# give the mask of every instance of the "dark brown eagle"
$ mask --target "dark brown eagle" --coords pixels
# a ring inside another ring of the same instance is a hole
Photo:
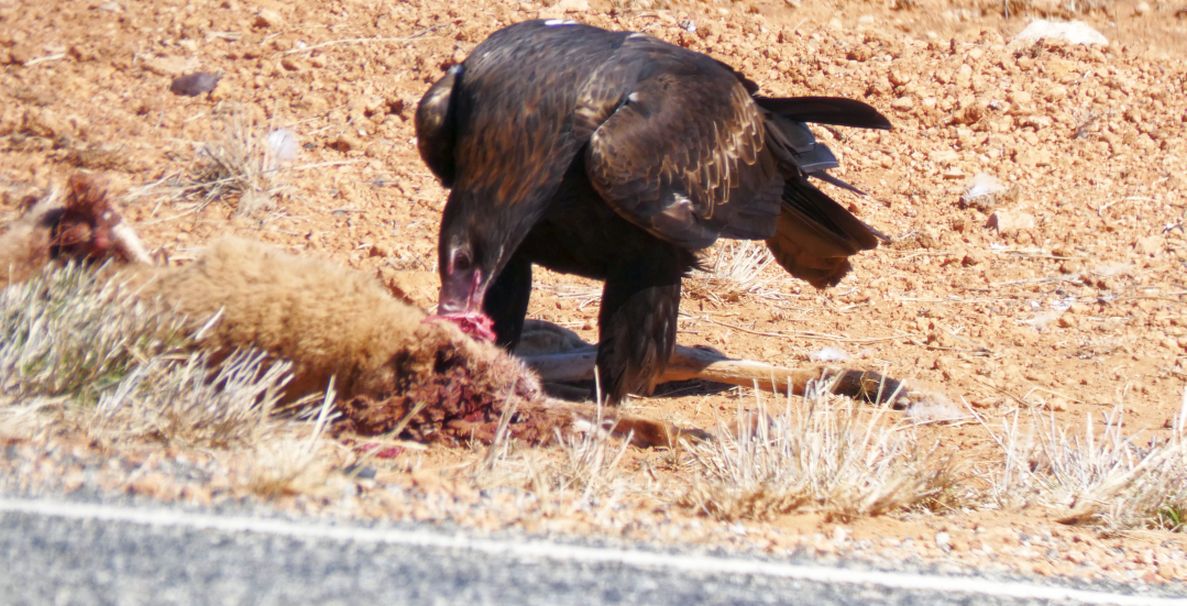
[[[639,33],[610,31],[570,22],[536,20],[515,24],[494,33],[429,89],[418,105],[416,125],[420,155],[450,191],[439,232],[440,313],[489,336],[489,316],[498,343],[511,348],[519,340],[530,295],[532,264],[605,281],[599,316],[598,370],[608,402],[617,402],[629,392],[647,393],[673,351],[682,278],[698,263],[696,253],[721,237],[765,240],[777,261],[789,272],[820,288],[836,284],[850,268],[848,256],[876,247],[883,236],[816,188],[810,177],[849,187],[824,171],[838,165],[834,155],[814,138],[804,122],[887,129],[890,122],[867,104],[847,99],[823,97],[769,98],[758,95],[756,84],[716,59]]]

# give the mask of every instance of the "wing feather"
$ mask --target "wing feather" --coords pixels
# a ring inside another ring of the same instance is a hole
[[[718,236],[766,238],[773,234],[783,180],[765,139],[764,117],[741,82],[712,59],[674,47],[670,51],[641,36],[627,41],[619,58],[593,77],[577,113],[589,128],[596,121],[585,155],[587,176],[598,193],[616,212],[658,237],[692,250],[712,245]]]
[[[454,161],[454,148],[456,137],[456,121],[455,102],[453,91],[461,83],[462,65],[455,65],[429,89],[419,102],[415,118],[418,150],[423,160],[446,187],[450,187],[454,179],[455,168]]]

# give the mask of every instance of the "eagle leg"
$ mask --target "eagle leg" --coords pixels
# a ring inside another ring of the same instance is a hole
[[[509,350],[514,349],[520,340],[530,297],[532,277],[530,260],[521,254],[516,254],[503,269],[488,290],[483,301],[483,309],[487,316],[493,321],[497,344]]]
[[[665,249],[627,263],[609,276],[604,287],[599,317],[600,338],[596,363],[602,389],[607,403],[616,404],[628,393],[649,394],[657,379],[665,369],[675,344],[676,326],[682,276],[687,269],[678,252],[665,245]]]

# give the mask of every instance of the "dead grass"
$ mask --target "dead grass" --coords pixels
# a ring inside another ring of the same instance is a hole
[[[8,400],[27,400],[34,397],[53,398],[65,397],[78,404],[94,405],[101,394],[124,381],[135,366],[155,356],[178,353],[185,340],[179,319],[150,308],[129,296],[118,282],[98,279],[95,272],[78,266],[68,266],[62,269],[47,270],[35,279],[0,290],[0,392]]]
[[[774,414],[757,395],[754,410],[738,412],[732,428],[722,426],[715,441],[689,445],[686,464],[690,485],[680,504],[720,519],[761,519],[794,512],[815,512],[842,519],[938,506],[955,485],[958,475],[951,458],[939,454],[933,444],[922,444],[912,426],[892,422],[884,408],[872,409],[846,398],[833,397],[817,386],[803,401],[785,396]]]
[[[763,242],[751,241],[721,240],[703,260],[704,269],[695,271],[683,285],[685,295],[693,299],[711,300],[719,304],[734,302],[751,297],[770,300],[787,298],[787,294],[781,289],[786,287],[786,278]],[[770,269],[778,269],[778,274]]]
[[[75,430],[110,448],[132,440],[152,440],[176,445],[223,448],[257,445],[289,431],[290,420],[273,416],[290,376],[288,362],[271,360],[258,351],[240,351],[218,361],[195,347],[194,336],[184,333],[180,319],[136,298],[130,285],[100,277],[93,270],[71,266],[46,270],[35,279],[0,290],[0,434],[28,436],[42,431]],[[308,401],[289,408],[299,412],[312,406]]]
[[[180,358],[154,356],[133,367],[123,380],[100,396],[89,431],[92,435],[114,442],[148,437],[163,442],[224,448],[238,445],[258,443],[276,431],[271,415],[279,402],[289,378],[289,363],[271,363],[263,352],[243,350],[216,364],[203,352],[192,353]]]
[[[1035,412],[1023,422],[1023,412],[1017,412],[995,429],[983,422],[1004,456],[1002,467],[989,490],[992,504],[1016,509],[1036,505],[1054,510],[1062,523],[1095,525],[1114,530],[1138,528],[1162,528],[1181,531],[1187,509],[1187,393],[1185,389],[1181,406],[1168,435],[1138,439],[1133,431],[1125,426],[1125,407],[1119,404],[1106,414],[1086,416],[1082,429],[1070,429],[1058,425],[1053,416]]]
[[[240,464],[241,484],[255,494],[265,497],[273,497],[300,494],[319,494],[327,489],[329,477],[334,473],[335,459],[331,441],[324,439],[325,428],[331,419],[335,394],[331,385],[318,406],[308,409],[317,413],[309,424],[294,431],[278,433],[269,439],[256,441]],[[307,430],[307,435],[300,435],[302,429]]]
[[[188,199],[196,199],[193,210],[200,210],[213,202],[235,198],[237,214],[248,216],[272,209],[274,199],[288,191],[283,175],[296,154],[296,136],[286,129],[268,129],[256,126],[250,119],[245,109],[237,106],[226,106],[216,116],[213,138],[200,147],[198,169],[191,180],[176,187],[178,193]]]
[[[1018,16],[1054,17],[1068,19],[1075,18],[1090,14],[1105,12],[1116,12],[1116,2],[1109,0],[979,0],[973,4],[986,13],[995,13],[1007,18]]]
[[[472,476],[473,483],[481,488],[507,487],[526,490],[548,499],[580,506],[613,500],[613,496],[620,493],[626,480],[619,472],[619,466],[629,446],[629,440],[613,439],[603,421],[600,405],[597,418],[591,423],[585,423],[566,434],[557,433],[554,449],[544,449],[521,446],[510,440],[506,429],[507,423],[515,414],[512,406],[505,409],[495,440],[490,444]]]

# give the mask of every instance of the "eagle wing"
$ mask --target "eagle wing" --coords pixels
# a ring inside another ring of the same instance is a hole
[[[451,187],[455,176],[454,148],[456,137],[456,117],[454,88],[460,84],[463,66],[459,64],[452,67],[426,93],[419,102],[415,117],[418,150],[425,163],[442,182],[445,187]]]
[[[620,215],[658,237],[693,251],[709,246],[720,236],[756,239],[771,237],[780,211],[782,181],[775,159],[767,148],[763,115],[740,80],[708,57],[635,34],[625,41],[617,56],[592,75],[579,98],[574,129],[591,131],[585,153],[585,171],[596,192]]]

